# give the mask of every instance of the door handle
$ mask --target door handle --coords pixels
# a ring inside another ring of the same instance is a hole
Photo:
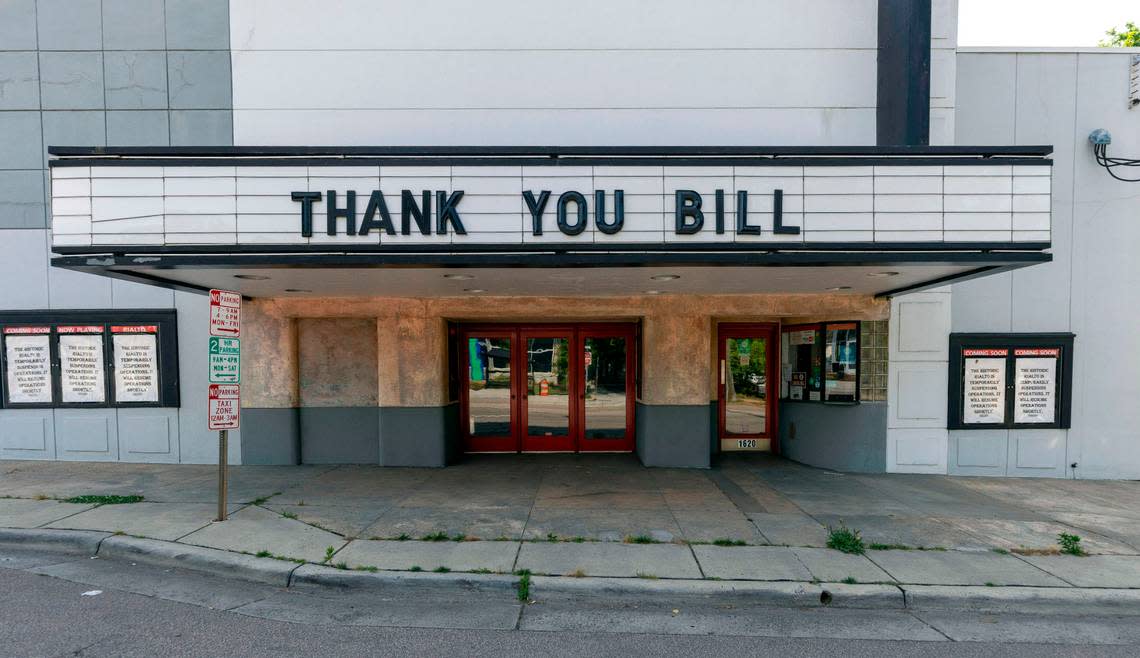
[[[724,359],[720,359],[719,376],[720,384],[723,385],[726,383],[726,362]]]

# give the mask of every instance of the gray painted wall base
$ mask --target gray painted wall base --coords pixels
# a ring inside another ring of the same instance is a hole
[[[298,408],[241,408],[242,435],[241,440],[241,453],[242,463],[248,465],[295,465],[301,463],[301,441]]]
[[[789,459],[813,466],[847,472],[880,473],[886,470],[887,403],[871,402],[854,405],[826,405],[819,403],[793,402],[781,402],[779,416],[781,454]]]
[[[379,409],[375,407],[301,407],[299,411],[301,446],[301,461],[305,464],[379,464]]]
[[[653,467],[675,467],[706,468],[710,466],[709,405],[648,405],[637,402],[636,407],[636,451],[643,465]]]
[[[441,407],[383,407],[379,409],[380,464],[387,466],[442,467],[456,460],[458,447],[458,404],[454,403]]]

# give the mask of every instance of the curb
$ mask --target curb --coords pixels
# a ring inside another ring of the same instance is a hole
[[[395,571],[381,571],[375,572],[344,570],[322,565],[307,564],[299,567],[293,572],[289,587],[328,587],[353,590],[380,590],[389,588],[414,586],[423,587],[457,587],[474,591],[497,590],[514,591],[518,580],[518,576],[491,574],[452,573],[445,574]]]
[[[95,531],[54,529],[20,529],[0,528],[0,545],[8,545],[18,550],[55,552],[64,554],[92,556],[96,554],[101,542],[112,536],[112,533]]]
[[[209,574],[284,587],[289,585],[290,574],[299,566],[295,563],[263,558],[221,550],[158,540],[123,536],[111,536],[103,541],[98,552],[98,557],[141,563],[159,567],[185,569]]]
[[[1000,613],[1045,613],[1075,615],[1102,614],[1140,616],[1140,589],[1109,589],[1066,587],[899,585],[748,581],[532,576],[531,599],[562,595],[586,597],[701,597],[719,600],[729,598],[753,605],[810,608],[832,607],[869,609],[948,610]],[[290,588],[329,588],[367,592],[413,587],[457,587],[473,591],[515,592],[519,576],[500,574],[347,571],[324,565],[294,563],[187,544],[83,530],[0,528],[0,546],[18,550],[104,558],[190,571]]]
[[[1000,613],[1059,613],[1073,615],[1102,614],[1140,616],[1140,589],[1053,588],[1009,586],[1005,587],[919,585],[901,585],[906,597],[906,608],[914,610],[959,610]]]
[[[627,578],[566,577],[534,576],[531,581],[532,598],[550,594],[586,596],[651,596],[736,598],[745,600],[750,604],[790,607],[828,607],[890,609],[905,609],[905,598],[901,588],[891,585],[749,581],[667,580],[651,580]]]

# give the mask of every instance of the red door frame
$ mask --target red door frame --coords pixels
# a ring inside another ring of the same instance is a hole
[[[534,324],[479,323],[458,326],[460,424],[464,450],[468,452],[633,452],[637,362],[637,325],[630,323],[566,323]],[[566,437],[527,436],[527,400],[528,395],[525,339],[532,337],[563,337],[569,339],[571,368],[568,374],[568,390],[572,391],[570,400],[569,433]],[[623,438],[585,440],[585,382],[584,349],[586,338],[626,337],[626,433]],[[510,428],[507,435],[491,437],[471,437],[470,432],[470,395],[469,390],[470,354],[467,346],[469,338],[508,338],[511,342]]]
[[[475,327],[462,327],[458,333],[460,357],[460,383],[459,390],[461,417],[461,432],[465,450],[476,452],[515,452],[519,451],[517,393],[520,377],[517,366],[519,349],[517,332],[512,329],[500,327]],[[508,338],[511,346],[509,398],[509,429],[505,435],[487,437],[472,437],[470,433],[470,397],[469,393],[470,353],[468,346],[470,338]]]
[[[579,425],[581,432],[577,434],[579,452],[633,452],[635,443],[634,422],[635,413],[637,358],[637,339],[636,324],[627,324],[592,323],[577,325],[578,370],[581,374],[578,390],[580,402],[577,406],[579,415]],[[585,342],[587,338],[612,338],[618,337],[626,339],[626,399],[625,422],[626,433],[623,437],[604,439],[594,438],[589,440],[585,436],[585,417],[586,375],[587,369],[584,362]]]
[[[779,358],[776,350],[780,336],[779,323],[720,323],[717,328],[717,351],[718,355],[717,368],[718,412],[718,441],[726,439],[768,439],[771,452],[778,453],[778,406]],[[765,432],[749,434],[729,434],[726,430],[726,406],[725,391],[728,367],[725,341],[729,338],[766,338],[766,413]]]
[[[574,452],[578,428],[577,398],[575,394],[579,377],[579,359],[575,332],[573,326],[522,326],[517,329],[520,360],[520,376],[518,393],[520,448],[521,452]],[[570,353],[568,357],[568,369],[566,386],[568,411],[568,428],[566,436],[529,435],[529,400],[531,396],[527,356],[527,342],[528,338],[564,338]]]

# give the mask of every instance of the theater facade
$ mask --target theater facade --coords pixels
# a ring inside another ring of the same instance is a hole
[[[1135,49],[1008,50],[959,48],[955,2],[947,0],[797,0],[634,3],[586,0],[573,5],[511,3],[266,0],[8,2],[0,51],[0,337],[0,459],[213,463],[219,436],[207,428],[209,288],[242,295],[240,352],[216,340],[241,388],[241,427],[229,434],[229,463],[447,466],[474,454],[631,453],[648,466],[707,467],[729,452],[764,452],[839,471],[1089,478],[1140,477],[1140,355],[1135,344],[1139,184],[1113,178],[1104,165],[1140,154]],[[1086,139],[1096,128],[1111,134],[1110,157]]]
[[[876,459],[885,444],[889,371],[885,337],[891,297],[1048,261],[1051,162],[1048,147],[811,148],[705,147],[408,147],[57,148],[52,150],[53,266],[190,291],[232,289],[243,294],[243,463],[368,463],[442,466],[469,452],[635,452],[647,466],[707,467],[718,451],[779,451],[781,438],[825,445],[840,431],[850,460]],[[1038,230],[1012,230],[1002,209],[1039,214]]]

